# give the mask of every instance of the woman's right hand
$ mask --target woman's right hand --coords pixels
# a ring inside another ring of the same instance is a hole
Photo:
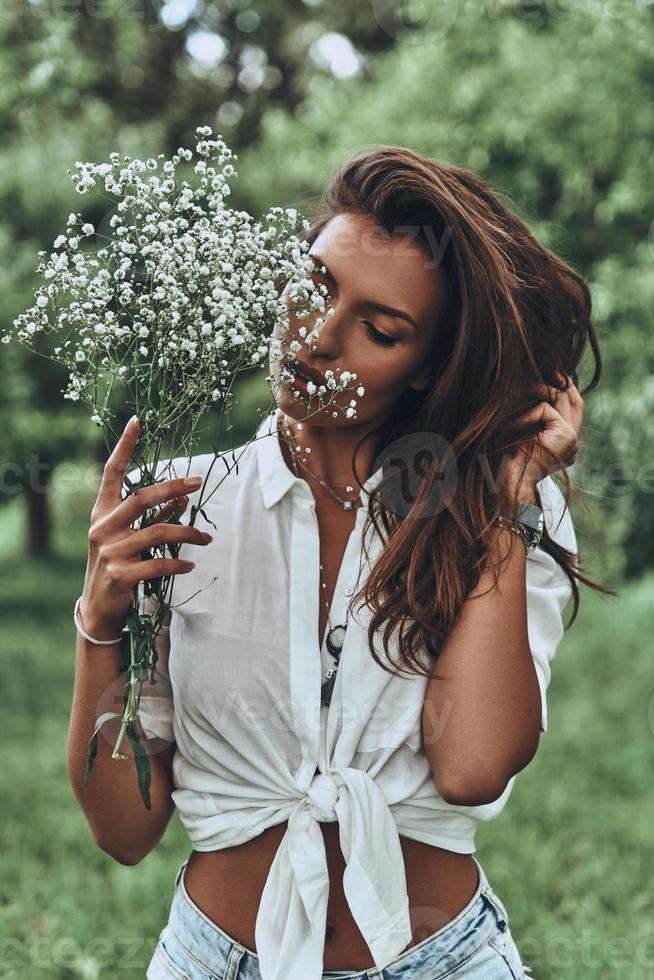
[[[212,540],[210,535],[188,525],[162,523],[183,498],[182,512],[188,502],[185,494],[199,489],[203,479],[190,477],[164,481],[140,488],[121,501],[123,479],[140,431],[139,420],[133,420],[127,425],[105,465],[97,498],[92,511],[88,540],[88,557],[82,597],[79,610],[82,625],[95,639],[112,639],[120,636],[132,598],[133,587],[140,581],[189,572],[195,563],[183,559],[165,558],[141,559],[141,553],[161,544],[188,543],[206,545]],[[149,509],[165,503],[152,524],[140,531],[130,527]]]

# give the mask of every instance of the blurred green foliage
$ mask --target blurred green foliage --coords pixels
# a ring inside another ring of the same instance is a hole
[[[0,321],[7,322],[29,303],[38,248],[49,248],[73,208],[97,225],[107,216],[107,201],[76,195],[66,173],[76,159],[102,159],[113,149],[133,155],[171,151],[190,142],[195,125],[209,122],[239,155],[234,201],[258,214],[273,203],[296,207],[309,215],[337,163],[368,145],[390,142],[478,171],[508,199],[542,242],[577,267],[590,282],[604,365],[604,385],[588,400],[581,454],[570,472],[589,508],[573,500],[573,513],[596,576],[613,582],[652,566],[651,408],[654,353],[650,327],[654,282],[653,186],[651,181],[654,12],[650,5],[638,3],[521,4],[500,0],[444,4],[429,0],[416,10],[375,1],[353,13],[342,3],[200,3],[190,0],[162,7],[146,2],[104,4],[101,17],[82,4],[67,18],[33,0],[21,15],[0,21],[0,115],[7,135],[0,148]],[[62,373],[46,359],[0,348],[1,457],[22,464],[28,449],[53,463],[105,452],[85,414],[61,399]],[[249,403],[268,405],[269,391],[256,372],[240,386]],[[249,439],[254,422],[245,412],[233,427],[231,445]]]

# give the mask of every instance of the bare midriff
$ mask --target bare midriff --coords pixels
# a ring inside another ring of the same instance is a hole
[[[287,827],[285,822],[269,828],[257,837],[245,843],[216,851],[192,851],[185,872],[184,883],[190,898],[207,917],[247,949],[256,953],[255,924],[261,896],[271,863]],[[412,932],[412,938],[407,950],[444,926],[467,905],[477,889],[478,881],[477,867],[471,855],[458,853],[399,836],[404,859]],[[371,954],[349,908],[343,889],[344,859],[340,848],[338,822],[320,823],[324,838],[330,882],[324,954],[324,970],[361,970],[374,966]]]

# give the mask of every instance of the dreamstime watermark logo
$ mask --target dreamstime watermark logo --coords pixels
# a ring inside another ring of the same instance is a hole
[[[626,969],[630,967],[654,967],[654,933],[646,934],[635,940],[623,935],[607,936],[605,932],[597,934],[590,928],[582,928],[577,936],[550,935],[544,943],[535,937],[519,936],[518,943],[521,957],[533,965],[536,977],[540,975],[540,969],[547,967],[550,975],[559,975],[557,971],[581,966],[590,970],[615,969]]]
[[[76,936],[64,935],[53,937],[44,937],[31,929],[26,937],[8,936],[0,937],[0,974],[30,966],[35,969],[45,971],[51,976],[54,970],[72,971],[75,976],[96,977],[105,969],[131,971],[129,975],[144,975],[145,969],[151,960],[158,943],[158,937],[136,937],[128,936],[116,939],[115,934],[111,936],[95,936],[82,943]]]
[[[413,44],[427,44],[445,36],[451,29],[455,23],[459,14],[459,0],[399,0],[372,0],[372,7],[376,21],[386,34],[399,42]]]
[[[172,684],[168,673],[158,666],[148,670],[148,676],[141,684],[139,707],[139,719],[153,755],[171,746],[173,739],[169,735],[172,731],[174,711],[174,698]],[[110,746],[113,751],[119,731],[124,708],[125,682],[122,678],[116,678],[101,693],[96,704],[96,726],[102,719],[97,736]],[[124,737],[119,750],[123,755],[131,752],[128,739]],[[113,760],[113,764],[118,764],[127,760]],[[95,777],[92,771],[90,779]]]
[[[27,490],[34,494],[45,494],[51,491],[59,495],[75,494],[81,491],[98,492],[101,479],[101,467],[95,463],[81,464],[70,461],[64,461],[56,464],[48,460],[41,460],[39,453],[31,453],[25,463],[6,461],[0,464],[0,495],[12,495],[22,493]]]
[[[421,502],[420,509],[415,515],[419,518],[432,516],[445,509],[454,497],[458,480],[456,455],[452,446],[446,439],[436,433],[416,432],[398,439],[386,446],[376,459],[373,468],[374,473],[381,465],[389,474],[380,490],[380,496],[383,504],[390,511],[404,518],[414,506],[423,486],[431,473],[432,485],[427,499]]]
[[[102,22],[113,20],[135,20],[142,21],[146,30],[151,32],[165,29],[174,30],[177,26],[176,13],[182,12],[180,0],[110,0],[0,0],[0,22],[30,17],[36,20],[74,20],[81,17]]]
[[[424,481],[434,480],[429,496],[411,516],[419,519],[432,516],[447,507],[456,490],[461,470],[451,443],[439,434],[430,432],[415,432],[399,438],[384,448],[375,461],[373,472],[383,465],[389,475],[379,492],[384,506],[404,518],[414,506]],[[97,494],[102,477],[102,467],[100,463],[55,462],[41,459],[38,453],[30,453],[25,462],[7,461],[0,463],[0,495],[11,496],[28,491],[37,494],[52,492],[62,496],[84,492]],[[606,462],[606,457],[596,458],[588,448],[576,457],[574,464],[566,468],[574,484],[586,493],[600,496],[605,501],[634,493],[654,494],[654,460],[646,460],[636,465],[620,460]],[[479,453],[474,464],[481,468],[485,482],[491,493],[497,493],[512,456],[506,455],[496,476],[492,473],[486,454]]]
[[[342,737],[351,740],[354,748],[365,752],[399,747],[406,742],[415,752],[422,746],[435,744],[443,734],[455,702],[451,697],[438,706],[424,699],[424,678],[417,674],[411,679],[416,686],[416,696],[394,696],[392,701],[367,697],[363,689],[360,696],[339,692],[339,729]],[[273,739],[294,730],[299,722],[304,729],[319,736],[323,723],[317,690],[304,692],[297,698],[286,697],[270,698],[245,695],[237,686],[221,691],[218,696],[204,685],[190,685],[187,696],[207,714],[216,730],[224,737],[238,744],[242,733],[265,735]],[[144,681],[141,692],[139,719],[155,753],[167,747],[173,740],[166,735],[172,730],[174,711],[174,694],[169,676],[157,668],[155,685]],[[122,713],[124,683],[118,678],[110,684],[98,700],[96,710],[98,719],[111,712]],[[107,743],[113,747],[120,719],[112,718],[99,729]],[[348,687],[357,687],[352,677],[348,674]],[[404,687],[407,678],[403,676],[401,682]]]
[[[510,3],[506,0],[475,0],[474,6],[467,0],[371,0],[374,16],[381,29],[398,43],[417,45],[431,44],[443,38],[452,30],[460,16],[466,15],[466,7],[474,11],[476,25],[482,22],[484,18],[490,21],[509,17],[530,24],[548,21],[566,20],[575,16],[591,17],[596,20],[605,19],[620,20],[632,13],[647,15],[651,13],[654,0],[526,0]]]
[[[410,247],[414,243],[419,246],[422,252],[429,251],[431,258],[427,261],[423,261],[423,267],[429,269],[440,266],[447,248],[452,238],[453,228],[445,224],[438,234],[433,225],[408,223],[394,225],[392,230],[368,224],[353,231],[349,225],[336,218],[320,234],[320,244],[323,240],[329,243],[329,252],[336,257],[355,258],[362,254],[378,258],[385,256],[397,258],[416,254]],[[318,250],[323,254],[323,247]]]
[[[412,509],[411,517],[417,519],[432,517],[448,507],[456,492],[460,470],[455,452],[450,442],[438,434],[430,432],[415,432],[399,438],[384,448],[374,461],[373,472],[383,466],[386,473],[379,490],[380,499],[387,509],[401,517],[406,517]],[[609,462],[602,460],[595,466],[590,452],[580,454],[572,465],[567,468],[576,485],[595,493],[600,492],[608,496],[618,497],[637,490],[643,493],[654,493],[654,461],[645,461],[633,467],[621,461]],[[505,454],[496,475],[492,472],[487,455],[480,452],[475,459],[475,465],[480,466],[485,484],[491,493],[498,493],[513,459],[510,454]],[[432,485],[426,500],[416,505],[423,483],[432,481]]]

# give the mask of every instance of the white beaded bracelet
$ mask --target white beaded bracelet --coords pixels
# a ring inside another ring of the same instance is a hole
[[[78,631],[90,642],[97,645],[114,645],[121,642],[122,636],[114,640],[98,640],[92,637],[87,633],[85,632],[78,619],[78,614],[79,604],[83,596],[81,594],[75,604],[73,617],[75,625]]]

